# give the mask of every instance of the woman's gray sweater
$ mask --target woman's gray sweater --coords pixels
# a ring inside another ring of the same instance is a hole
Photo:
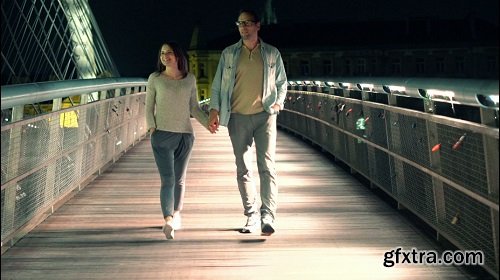
[[[200,108],[197,96],[197,91],[196,80],[193,74],[189,73],[185,78],[178,80],[169,79],[167,76],[155,72],[149,76],[148,81],[146,99],[146,121],[149,129],[154,128],[159,130],[182,133],[194,133],[190,119],[191,115],[197,119],[204,127],[208,129],[208,115]]]

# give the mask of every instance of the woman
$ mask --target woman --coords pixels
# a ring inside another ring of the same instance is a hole
[[[202,111],[198,103],[196,81],[194,75],[188,72],[187,58],[183,49],[176,42],[166,42],[161,47],[158,57],[157,70],[149,76],[148,81],[146,100],[146,119],[151,138],[152,149],[161,179],[160,202],[165,223],[163,227],[163,231],[167,239],[173,239],[175,230],[180,229],[181,225],[180,213],[182,209],[185,189],[185,180],[187,168],[194,142],[194,133],[190,119],[191,115],[207,128],[208,118],[207,114]]]

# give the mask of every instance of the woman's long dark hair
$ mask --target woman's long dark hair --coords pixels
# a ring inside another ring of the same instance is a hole
[[[178,68],[182,74],[183,78],[187,76],[188,70],[188,66],[187,55],[184,49],[176,42],[172,41],[169,41],[162,44],[158,52],[157,70],[155,71],[159,74],[163,72],[166,68],[162,63],[160,58],[161,54],[161,50],[164,45],[167,45],[171,47],[177,60],[177,64]]]

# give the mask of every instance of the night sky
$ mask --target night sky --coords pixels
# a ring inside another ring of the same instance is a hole
[[[157,52],[163,42],[173,40],[188,48],[194,26],[198,23],[200,27],[200,36],[202,40],[210,40],[236,31],[234,23],[241,8],[250,8],[260,12],[264,9],[265,0],[141,0],[89,0],[90,6],[121,76],[126,77],[146,77],[155,70]],[[398,19],[411,17],[464,18],[471,15],[498,24],[498,0],[346,0],[342,1],[332,0],[273,0],[273,6],[279,24],[297,23],[315,21],[350,19]]]

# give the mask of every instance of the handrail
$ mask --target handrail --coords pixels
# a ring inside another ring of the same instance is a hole
[[[499,95],[499,80],[475,79],[430,78],[387,77],[299,77],[297,78],[289,78],[289,85],[331,87],[349,89],[374,91],[382,93],[414,97],[419,98],[427,98],[451,103],[455,103],[479,107],[493,108],[498,109],[499,105],[498,97]],[[452,96],[445,96],[433,94],[432,90],[452,92]],[[367,89],[365,85],[369,85]]]
[[[74,80],[2,86],[2,117],[11,114],[9,122],[2,122],[2,254],[26,233],[53,212],[89,182],[93,180],[137,142],[141,140],[147,135],[144,109],[147,81],[141,78],[107,78],[103,79]],[[25,116],[26,110],[23,105],[45,101],[52,101],[50,113]],[[75,107],[67,108],[61,105],[62,99],[69,96],[80,96],[84,98]],[[99,94],[98,98],[89,103],[85,95]]]
[[[83,94],[93,92],[113,89],[121,87],[144,86],[147,84],[147,80],[143,78],[100,78],[98,79],[86,79],[59,81],[55,81],[36,83],[10,85],[2,86],[1,89],[1,108],[2,110],[25,104],[37,103],[64,97]]]

